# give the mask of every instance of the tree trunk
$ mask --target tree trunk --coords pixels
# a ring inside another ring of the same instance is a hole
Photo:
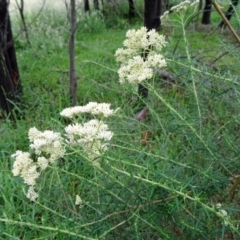
[[[211,15],[212,5],[211,0],[205,0],[205,5],[202,17],[201,23],[207,25],[207,24],[211,24]]]
[[[70,15],[71,23],[70,21],[71,26],[69,42],[69,47],[70,65],[70,96],[72,101],[72,105],[75,106],[77,102],[77,80],[76,76],[75,57],[75,42],[76,24],[76,11],[75,0],[71,0],[70,4],[71,10],[71,17]]]
[[[90,10],[89,0],[84,0],[84,8],[85,12],[91,11]]]
[[[128,15],[130,19],[134,17],[135,15],[135,9],[134,0],[128,0],[129,6],[129,8]]]
[[[159,30],[160,29],[160,25],[161,5],[161,0],[145,0],[144,3],[145,7],[144,8],[144,24],[148,30],[155,29],[155,30]]]
[[[225,16],[229,21],[234,13],[234,8],[238,5],[238,1],[240,0],[232,0],[232,3],[229,7],[226,13],[225,12]],[[225,24],[222,20],[219,25],[217,26],[221,28],[226,26],[225,25]]]
[[[145,0],[144,3],[144,24],[148,31],[153,29],[158,30],[160,29],[160,24],[161,4],[161,0]],[[144,85],[139,84],[138,89],[138,93],[140,97],[145,98],[148,96],[148,89],[143,86]]]
[[[10,113],[16,103],[20,101],[20,97],[22,94],[22,90],[20,82],[19,72],[14,45],[9,15],[8,8],[8,2],[5,0],[0,0],[0,108],[9,113]]]

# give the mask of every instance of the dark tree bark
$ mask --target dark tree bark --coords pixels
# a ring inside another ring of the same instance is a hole
[[[161,6],[161,0],[145,0],[144,3],[144,24],[148,30],[155,29],[155,30],[159,30],[160,28],[161,22],[160,24]]]
[[[232,3],[229,7],[226,13],[225,12],[225,16],[229,21],[234,13],[234,9],[238,4],[239,0],[232,0]],[[217,26],[220,27],[225,27],[225,25],[224,21],[221,21],[219,25]]]
[[[202,17],[201,23],[207,25],[207,24],[211,24],[211,18],[212,4],[211,0],[205,0],[205,5]]]
[[[161,0],[145,0],[144,3],[144,24],[148,31],[153,29],[158,30],[160,29],[160,24],[161,26],[160,19],[161,9],[162,3],[161,5]],[[139,96],[143,98],[147,98],[148,94],[148,89],[143,86],[144,85],[139,84],[138,88],[138,92]]]
[[[134,17],[135,15],[135,7],[134,0],[128,0],[129,6],[128,16],[130,19]]]
[[[16,103],[20,102],[20,98],[22,94],[22,90],[20,82],[19,72],[14,45],[8,8],[9,1],[5,0],[0,0],[0,108],[9,113],[10,113]]]
[[[71,12],[70,17],[70,22],[71,26],[69,42],[69,47],[70,65],[70,96],[72,101],[72,105],[75,106],[77,102],[77,80],[76,76],[75,57],[75,42],[76,24],[76,11],[75,0],[71,0],[70,3]]]
[[[90,11],[90,9],[89,0],[84,0],[84,8],[85,12]]]

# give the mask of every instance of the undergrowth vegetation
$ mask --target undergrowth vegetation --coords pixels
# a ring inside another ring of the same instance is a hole
[[[14,177],[12,171],[14,160],[11,156],[18,150],[31,153],[36,158],[29,146],[28,133],[30,128],[35,127],[41,131],[50,130],[64,134],[64,128],[72,122],[59,114],[64,109],[70,107],[69,90],[68,22],[66,16],[56,12],[44,12],[29,27],[30,46],[21,34],[16,40],[17,55],[24,93],[23,100],[24,108],[17,108],[21,116],[14,121],[7,118],[0,122],[1,137],[0,142],[0,239],[197,239],[240,239],[240,196],[239,192],[240,140],[239,136],[240,114],[239,46],[231,36],[227,29],[220,30],[216,27],[220,19],[214,12],[211,26],[202,26],[196,18],[190,21],[189,13],[181,18],[176,14],[170,14],[168,21],[159,33],[166,36],[167,44],[162,53],[168,63],[165,69],[171,76],[165,80],[157,75],[144,85],[149,89],[149,98],[140,100],[135,86],[119,83],[118,70],[119,66],[114,55],[125,39],[126,33],[129,29],[139,29],[142,25],[142,21],[138,19],[131,23],[126,19],[116,19],[109,24],[107,17],[97,13],[80,16],[76,41],[76,60],[78,83],[78,105],[85,105],[89,102],[110,103],[112,109],[120,108],[114,115],[105,120],[109,128],[114,134],[107,149],[98,158],[98,165],[94,163],[81,147],[70,149],[67,155],[59,159],[42,172],[37,187],[39,197],[33,202],[26,197],[27,190],[22,178]],[[144,105],[144,115],[139,122],[134,114]],[[239,27],[239,19],[235,16],[231,22],[235,29]],[[17,19],[12,23],[16,36],[18,31]],[[90,119],[87,115],[79,120],[83,122]],[[29,14],[27,22],[34,18]]]

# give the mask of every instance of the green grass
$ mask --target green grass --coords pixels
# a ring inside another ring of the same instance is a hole
[[[80,23],[76,39],[76,60],[78,83],[78,104],[83,105],[91,101],[111,103],[113,108],[121,107],[119,113],[106,121],[114,134],[110,149],[100,158],[101,167],[95,168],[80,148],[45,171],[38,182],[39,196],[38,202],[30,202],[24,194],[26,190],[21,178],[14,177],[11,173],[13,161],[10,157],[16,150],[29,151],[29,144],[27,134],[29,128],[35,126],[41,130],[51,129],[62,133],[66,123],[59,113],[63,108],[70,106],[69,93],[68,58],[68,25],[58,14],[52,18],[45,14],[29,28],[31,46],[27,46],[22,35],[17,40],[17,54],[24,93],[23,100],[26,106],[21,110],[24,116],[14,122],[7,119],[0,122],[1,137],[0,142],[0,191],[0,239],[7,239],[235,239],[239,239],[239,187],[233,199],[230,199],[229,190],[232,184],[230,178],[239,176],[240,143],[239,134],[240,97],[239,74],[239,46],[221,31],[214,31],[219,19],[213,15],[213,27],[206,30],[194,29],[194,24],[189,25],[185,33],[185,44],[183,36],[174,55],[173,50],[183,32],[181,25],[176,24],[163,28],[162,32],[167,34],[168,46],[163,50],[168,62],[167,70],[175,75],[175,82],[170,84],[158,79],[148,82],[149,97],[144,101],[148,109],[148,117],[140,123],[134,117],[137,108],[136,95],[130,85],[119,85],[117,71],[118,65],[115,61],[114,54],[117,48],[121,47],[127,30],[141,26],[141,21],[130,24],[125,20],[116,20],[115,28],[109,28],[107,24],[94,16]],[[224,217],[217,214],[216,203],[221,203],[223,208],[229,213],[228,225],[224,226]],[[83,205],[80,209],[74,204],[76,193],[83,199]],[[230,52],[214,63],[215,69],[208,65],[225,51]],[[186,49],[193,58],[188,59]],[[236,17],[232,25],[237,26]]]

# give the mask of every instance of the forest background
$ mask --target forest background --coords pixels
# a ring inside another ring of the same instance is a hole
[[[127,1],[115,1],[104,1],[104,11],[96,11],[90,1],[90,11],[85,12],[83,2],[77,2],[77,29],[75,39],[75,52],[77,85],[77,105],[85,105],[90,102],[111,103],[111,109],[120,108],[115,114],[105,120],[109,128],[114,134],[107,150],[97,160],[99,164],[95,164],[81,147],[68,149],[68,154],[42,172],[37,182],[38,197],[36,201],[32,201],[26,197],[27,189],[21,177],[13,177],[14,153],[18,150],[29,152],[36,158],[29,145],[28,130],[34,126],[41,131],[50,130],[64,134],[64,127],[72,121],[59,115],[62,110],[72,105],[69,95],[69,34],[70,30],[69,13],[64,4],[62,8],[43,7],[27,9],[27,2],[25,16],[29,40],[24,33],[22,22],[14,7],[10,8],[11,20],[23,94],[20,105],[15,105],[13,117],[3,113],[0,122],[0,194],[0,239],[239,239],[240,235],[239,152],[240,141],[239,134],[240,97],[239,74],[239,45],[228,28],[218,28],[221,17],[213,8],[211,25],[201,25],[201,10],[198,15],[190,6],[182,12],[169,14],[169,19],[161,25],[159,33],[166,37],[167,44],[162,53],[168,65],[144,85],[150,90],[147,99],[139,96],[137,86],[132,86],[126,83],[120,85],[118,73],[119,66],[114,55],[117,49],[122,47],[128,29],[140,29],[144,24],[144,1],[135,1],[136,11],[133,17],[129,18]],[[238,6],[230,23],[237,33],[239,29],[239,7]],[[224,12],[231,2],[219,2]],[[81,124],[90,119],[88,115],[79,119]],[[81,201],[76,202],[76,196],[80,197]],[[181,2],[173,1],[173,6]]]

